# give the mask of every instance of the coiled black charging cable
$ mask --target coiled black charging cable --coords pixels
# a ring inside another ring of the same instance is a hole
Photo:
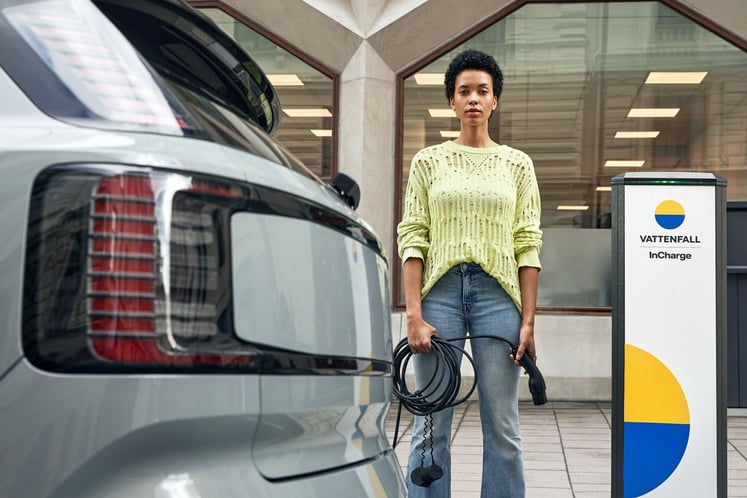
[[[472,358],[463,348],[451,342],[464,339],[469,340],[481,338],[500,340],[508,345],[512,355],[516,354],[518,348],[504,338],[490,335],[473,335],[447,340],[434,335],[431,339],[431,347],[436,363],[433,375],[419,390],[411,391],[406,382],[406,372],[413,354],[406,338],[401,340],[395,348],[393,355],[393,392],[399,401],[394,437],[393,448],[396,446],[403,407],[415,415],[424,416],[424,440],[420,467],[414,469],[410,476],[413,483],[419,486],[428,487],[434,481],[442,477],[444,471],[433,461],[432,434],[432,414],[443,409],[456,406],[469,399],[476,388],[478,373]],[[525,353],[519,361],[529,376],[529,389],[535,405],[546,404],[545,383],[543,377],[532,358]],[[472,386],[462,398],[457,398],[461,385],[461,368],[459,358],[459,353],[469,361],[475,373]],[[425,466],[426,453],[430,452],[431,466]]]

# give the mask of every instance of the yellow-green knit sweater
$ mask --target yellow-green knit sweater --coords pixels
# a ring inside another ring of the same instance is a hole
[[[398,227],[398,252],[403,262],[412,256],[424,260],[422,298],[426,295],[439,278],[455,265],[464,262],[478,263],[484,271],[496,279],[521,311],[521,297],[518,274],[518,267],[527,266],[540,268],[539,253],[541,247],[540,212],[540,197],[532,162],[527,154],[505,145],[487,148],[468,147],[449,141],[420,150],[413,158],[405,198],[403,218]]]

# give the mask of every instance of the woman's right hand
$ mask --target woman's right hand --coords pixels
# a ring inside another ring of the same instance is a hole
[[[421,298],[421,288],[423,268],[423,261],[415,257],[410,257],[403,263],[403,284],[406,301],[407,333],[408,346],[413,353],[431,353],[431,336],[437,335],[437,330],[422,319]]]
[[[407,332],[408,346],[413,353],[431,353],[431,337],[438,334],[435,328],[421,318],[408,318],[407,323]]]

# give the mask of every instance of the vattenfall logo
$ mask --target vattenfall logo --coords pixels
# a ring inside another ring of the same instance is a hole
[[[677,228],[685,221],[685,211],[682,205],[678,202],[674,200],[665,200],[656,207],[655,214],[655,219],[659,226],[670,231]]]

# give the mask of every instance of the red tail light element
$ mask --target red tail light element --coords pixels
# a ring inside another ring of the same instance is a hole
[[[159,372],[199,368],[207,372],[229,369],[254,370],[256,349],[242,342],[234,333],[230,274],[230,215],[241,208],[249,190],[239,184],[179,174],[121,167],[88,165],[49,168],[35,182],[31,205],[24,300],[24,347],[30,359],[43,368],[65,372],[133,369]]]
[[[91,206],[91,217],[92,225],[89,237],[88,314],[88,335],[92,352],[101,359],[115,362],[152,361],[157,359],[155,314],[156,260],[156,237],[155,197],[150,177],[118,176],[101,180],[93,195]]]

